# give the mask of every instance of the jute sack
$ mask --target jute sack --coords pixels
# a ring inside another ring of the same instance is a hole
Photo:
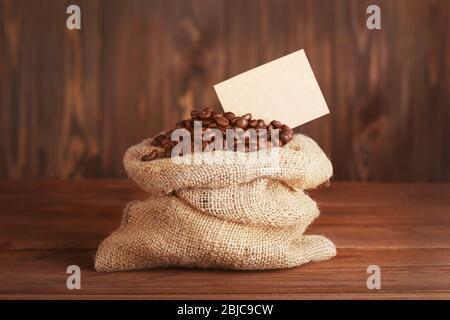
[[[327,181],[332,176],[332,166],[325,154],[313,140],[303,135],[296,135],[291,142],[278,150],[277,161],[263,161],[257,158],[249,159],[250,153],[223,151],[201,154],[207,158],[221,153],[229,160],[225,163],[212,163],[204,158],[202,162],[196,163],[196,154],[182,157],[193,161],[189,163],[178,163],[169,158],[142,162],[141,157],[153,149],[150,139],[128,149],[124,162],[128,175],[150,194],[147,200],[131,202],[125,209],[121,225],[100,245],[95,258],[96,271],[116,271],[174,266],[252,270],[288,268],[309,262],[329,259],[337,253],[334,244],[323,236],[303,234],[308,225],[320,214],[317,205],[303,190],[313,188]]]

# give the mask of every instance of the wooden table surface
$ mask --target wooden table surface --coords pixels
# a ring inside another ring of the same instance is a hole
[[[450,184],[418,184],[332,183],[330,187],[309,192],[321,207],[321,215],[310,227],[306,233],[326,235],[335,242],[338,252],[336,257],[328,261],[310,264],[287,270],[249,272],[237,271],[173,269],[110,273],[97,273],[93,268],[93,257],[98,244],[119,224],[121,212],[127,201],[146,198],[130,181],[93,180],[72,182],[52,181],[0,181],[0,298],[7,299],[21,298],[44,299],[51,298],[74,299],[86,298],[191,299],[238,299],[242,298],[255,299],[390,298],[450,298]],[[67,290],[66,285],[66,267],[73,264],[81,267],[81,290]],[[381,267],[381,290],[369,290],[366,285],[368,265],[374,265]]]

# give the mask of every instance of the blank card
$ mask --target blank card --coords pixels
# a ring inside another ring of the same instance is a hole
[[[237,115],[241,115],[252,112],[253,118],[260,118],[266,121],[276,119],[293,128],[329,113],[328,107],[305,54],[304,50],[300,50],[245,72],[213,86],[216,92],[224,110],[233,112]]]

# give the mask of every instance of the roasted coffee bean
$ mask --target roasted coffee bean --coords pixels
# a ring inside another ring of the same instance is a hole
[[[217,129],[222,133],[224,145],[227,149],[226,136],[226,129],[244,129],[244,138],[235,138],[230,148],[237,151],[236,147],[239,145],[245,146],[245,152],[256,151],[262,148],[266,148],[268,144],[282,146],[289,142],[293,137],[293,131],[287,126],[276,120],[271,121],[268,125],[261,119],[252,119],[252,115],[249,113],[239,117],[232,112],[228,112],[222,113],[213,111],[210,107],[205,107],[200,110],[193,110],[190,112],[191,118],[179,121],[175,124],[177,129],[186,130],[191,134],[191,150],[194,150],[194,121],[201,121],[202,125],[201,130],[202,136],[208,140],[209,129]],[[163,149],[142,157],[143,161],[148,161],[171,156],[171,151],[178,141],[171,141],[172,129],[156,136],[151,142],[151,145],[159,147]],[[272,130],[279,130],[279,138],[272,142]],[[258,140],[250,142],[250,137],[254,137],[255,129]],[[202,150],[208,145],[208,141],[202,141]],[[212,135],[210,140],[215,139],[215,135]]]
[[[270,125],[274,126],[272,127],[277,129],[280,128],[281,128],[282,125],[280,121],[274,120],[272,121],[271,121]]]
[[[293,137],[293,132],[291,131],[286,131],[288,130],[282,132],[286,133],[289,137],[289,139],[290,141]]]
[[[227,128],[223,126],[218,126],[217,129],[221,131],[225,138],[226,130]]]
[[[242,129],[246,129],[248,125],[248,121],[247,120],[243,118],[240,118],[235,121],[234,126]]]
[[[235,114],[232,112],[226,112],[224,115],[225,118],[229,121],[231,121],[235,118]]]
[[[152,146],[159,146],[162,140],[163,141],[165,139],[165,135],[159,135],[153,139],[151,143]]]
[[[265,128],[266,126],[265,122],[263,121],[265,120],[260,119],[256,121],[258,122],[257,123],[256,128]]]
[[[208,127],[212,122],[213,124],[213,120],[209,119],[205,119],[203,120],[202,121],[202,126],[204,127]]]
[[[223,126],[224,127],[228,126],[229,122],[230,121],[225,118],[225,117],[221,116],[218,116],[214,118],[214,120],[219,126]]]
[[[160,145],[162,148],[166,148],[166,147],[171,145],[171,141],[167,139],[166,139],[162,141]]]
[[[288,133],[283,131],[280,135],[280,139],[282,143],[283,141],[283,144],[285,144],[291,140],[291,138]]]
[[[166,138],[165,134],[159,134],[155,139],[158,143],[159,144]]]
[[[198,119],[202,120],[206,118],[207,113],[201,110],[201,111],[198,112]]]
[[[255,128],[257,126],[258,122],[258,120],[254,119],[252,121],[251,119],[248,123],[248,127],[253,128]]]
[[[158,156],[158,151],[156,150],[152,150],[149,154],[142,156],[141,161],[145,161],[144,162],[153,160],[157,158]]]
[[[223,116],[223,113],[218,112],[214,111],[212,111],[210,117],[214,120],[215,117],[219,116]]]
[[[293,139],[293,133],[289,131],[282,131],[283,134],[287,135],[287,136],[289,140],[289,141]]]
[[[207,119],[211,117],[211,111],[200,111],[199,114],[199,119],[203,120]]]
[[[165,151],[160,151],[162,152],[158,152],[157,159],[160,159],[165,158]]]

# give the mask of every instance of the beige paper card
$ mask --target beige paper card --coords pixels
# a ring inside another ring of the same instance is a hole
[[[276,119],[293,128],[327,114],[329,110],[306,56],[304,50],[300,50],[238,75],[214,86],[216,92],[224,110],[233,112],[239,116],[249,112],[256,118],[260,118],[266,121]]]

